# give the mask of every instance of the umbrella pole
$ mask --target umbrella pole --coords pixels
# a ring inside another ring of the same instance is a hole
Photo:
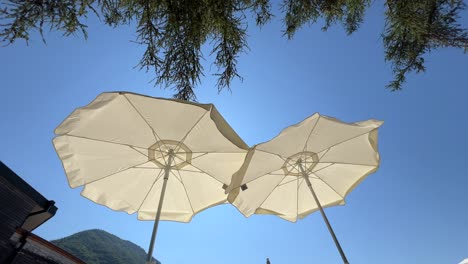
[[[300,160],[299,160],[298,164],[301,171],[302,175],[306,182],[311,192],[318,207],[325,222],[332,237],[339,252],[344,263],[345,264],[349,264],[349,263],[334,232],[323,209],[314,190],[313,191],[312,185],[309,178],[307,173],[305,171]]]
[[[153,229],[149,248],[146,263],[149,264],[153,263],[152,260],[154,245],[158,227],[159,222],[163,203],[165,193],[166,189],[167,183],[171,169],[171,164],[174,154],[172,149],[169,150],[169,155],[168,162],[165,168],[165,174],[163,180],[163,184],[160,197],[158,206],[155,220]]]

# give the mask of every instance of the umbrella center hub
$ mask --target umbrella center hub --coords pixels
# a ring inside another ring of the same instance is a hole
[[[314,168],[319,161],[318,155],[316,153],[308,151],[304,151],[295,154],[287,158],[287,159],[283,165],[282,168],[285,173],[285,175],[302,177],[303,175],[301,170],[301,166],[308,175],[311,174]]]
[[[148,156],[149,160],[156,164],[156,165],[162,169],[166,168],[169,163],[169,159],[171,159],[171,168],[180,169],[187,165],[191,163],[192,156],[192,152],[186,145],[181,142],[172,140],[160,140],[148,148]]]

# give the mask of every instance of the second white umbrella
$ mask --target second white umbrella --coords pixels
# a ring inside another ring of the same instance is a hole
[[[227,190],[229,194],[228,200],[235,206],[247,217],[253,214],[272,214],[293,222],[319,209],[323,217],[339,251],[344,263],[348,263],[345,255],[322,208],[343,203],[347,194],[368,175],[376,170],[379,164],[379,155],[377,149],[377,129],[383,122],[372,120],[350,124],[328,117],[315,114],[298,124],[286,128],[275,138],[267,142],[256,145],[250,149],[240,170],[233,175],[232,181]]]

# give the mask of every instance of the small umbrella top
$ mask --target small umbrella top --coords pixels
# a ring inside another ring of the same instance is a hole
[[[293,222],[319,209],[309,188],[309,182],[315,191],[318,198],[323,207],[344,204],[345,197],[352,189],[368,175],[376,170],[379,165],[379,155],[377,149],[377,129],[383,122],[372,120],[350,124],[317,113],[297,124],[284,129],[278,136],[267,142],[253,146],[248,154],[240,170],[234,174],[230,185],[226,190],[230,192],[228,200],[243,214],[248,217],[254,214],[272,214]]]
[[[183,101],[150,97],[126,92],[109,92],[100,95],[88,105],[77,109],[55,129],[57,136],[52,142],[63,164],[71,188],[84,186],[81,193],[84,197],[115,210],[131,214],[137,212],[139,220],[154,220],[156,213],[166,168],[170,171],[161,219],[188,223],[195,214],[211,206],[224,203],[227,197],[224,189],[231,179],[232,174],[240,167],[245,157],[248,147],[221,116],[212,104],[200,104]]]

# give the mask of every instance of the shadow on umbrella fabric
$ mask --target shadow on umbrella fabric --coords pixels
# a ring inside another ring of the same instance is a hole
[[[353,123],[346,123],[317,113],[297,124],[284,129],[279,135],[267,142],[253,146],[249,151],[241,168],[233,175],[231,183],[226,190],[229,194],[228,199],[241,213],[248,217],[254,214],[269,214],[276,215],[293,223],[319,209],[343,259],[344,263],[348,262],[322,208],[337,205],[343,205],[346,197],[356,186],[370,174],[376,171],[380,163],[380,159],[377,147],[377,137],[378,129],[383,122],[375,120]]]
[[[194,215],[212,206],[225,203],[228,199],[224,189],[230,183],[232,175],[243,163],[248,147],[223,118],[212,104],[200,104],[177,100],[157,98],[126,92],[111,92],[101,94],[88,105],[74,110],[55,130],[56,136],[53,140],[53,144],[63,165],[70,187],[74,188],[83,186],[81,194],[92,201],[116,211],[121,211],[131,214],[136,213],[139,220],[156,220],[147,261],[151,259],[154,241],[159,220],[189,222]]]

